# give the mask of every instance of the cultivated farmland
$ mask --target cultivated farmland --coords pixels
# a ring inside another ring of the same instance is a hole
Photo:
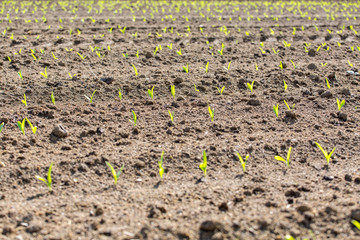
[[[1,239],[290,239],[360,239],[360,148],[359,107],[360,2],[252,1],[8,1],[0,2],[0,227]]]

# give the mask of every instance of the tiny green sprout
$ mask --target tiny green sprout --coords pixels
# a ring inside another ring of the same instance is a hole
[[[317,48],[317,52],[321,49],[322,45],[321,45]]]
[[[66,48],[64,49],[68,52],[70,52],[74,49],[72,48],[70,49]]]
[[[288,151],[286,160],[280,156],[275,156],[275,160],[282,161],[286,163],[288,168],[289,166],[290,168],[290,156],[292,148],[291,146]]]
[[[208,73],[209,62],[208,61],[205,67],[205,72]]]
[[[272,49],[274,53],[274,54],[278,54],[279,50],[280,49],[276,50],[273,48]]]
[[[181,48],[178,52],[177,50],[177,54],[181,56],[182,55]]]
[[[159,162],[158,161],[159,170],[159,174],[161,179],[163,178],[164,170],[163,165],[163,161],[164,151],[162,151],[161,158]]]
[[[255,63],[255,70],[258,71],[259,69],[257,63]]]
[[[22,120],[24,121],[18,121],[17,123],[18,127],[21,131],[23,134],[24,136],[25,134],[25,119]]]
[[[344,105],[345,103],[345,100],[342,100],[340,103],[340,101],[337,97],[336,102],[337,100],[337,105],[339,112]]]
[[[217,87],[216,87],[220,95],[222,95],[223,92],[225,88],[225,86],[224,86],[220,89]]]
[[[230,70],[231,62],[231,60],[228,64],[227,70],[229,71]]]
[[[350,67],[353,67],[353,65],[349,60],[347,61]]]
[[[24,99],[20,101],[26,106],[27,106],[27,104],[26,95],[24,92]]]
[[[70,79],[74,79],[72,78],[76,76],[76,74],[74,74],[72,75],[69,71],[68,74],[70,78]]]
[[[11,58],[8,56],[9,63],[10,62],[12,62]]]
[[[183,70],[187,73],[189,72],[188,63],[185,68],[185,66],[183,66]]]
[[[31,128],[31,129],[34,135],[35,133],[36,135],[37,127],[36,126],[34,127],[28,118],[25,118]]]
[[[330,89],[331,87],[327,78],[325,78],[326,82],[328,88]]]
[[[139,51],[137,49],[136,57],[139,58]]]
[[[322,67],[327,67],[325,66],[329,63],[321,63]]]
[[[100,55],[102,54],[98,51],[96,51],[96,53],[100,60],[101,59],[106,56],[104,55],[106,54],[102,55]],[[124,54],[123,53],[123,55],[124,55]]]
[[[223,47],[221,50],[217,50],[220,55],[223,55],[223,49],[224,51]]]
[[[96,90],[92,93],[91,97],[89,97],[85,95],[84,94],[85,98],[90,102],[90,105],[93,101],[94,94],[95,94],[97,90]]]
[[[123,170],[124,166],[122,166],[118,172],[116,172],[112,165],[107,161],[106,162],[106,163],[109,167],[111,170],[112,176],[113,174],[114,181],[114,185],[116,185],[119,177]]]
[[[360,229],[360,222],[356,221],[357,220],[352,220],[351,222],[359,231]]]
[[[266,55],[266,51],[264,50],[260,47],[258,48],[260,49],[262,54],[265,55]]]
[[[198,92],[199,92],[199,91],[196,86],[194,83],[194,85],[195,91]]]
[[[47,67],[46,66],[44,72],[40,72],[40,74],[46,78],[48,77],[47,71]]]
[[[169,109],[168,111],[169,115],[172,122],[173,122],[174,115],[174,111],[173,114]]]
[[[94,51],[96,47],[95,48],[90,45],[91,46],[89,46],[92,52],[94,52]]]
[[[290,60],[295,70],[296,66],[294,62],[293,61],[293,60]]]
[[[281,60],[279,66],[281,70],[283,69],[283,65]]]
[[[53,105],[55,105],[55,99],[54,94],[55,93],[51,92],[51,97],[50,95],[51,98],[51,102],[52,100]]]
[[[286,101],[285,99],[284,102],[285,104],[288,109],[289,110],[293,110],[295,106],[295,102],[293,105],[291,109],[290,108],[290,107]]]
[[[79,52],[77,52],[78,56],[83,60],[87,57],[86,56],[82,56]]]
[[[171,50],[172,50],[172,43],[169,43],[171,44],[166,46]]]
[[[175,100],[175,85],[171,85],[171,94]]]
[[[204,177],[206,177],[207,171],[207,159],[206,152],[204,149],[203,154],[203,161],[199,166],[199,168],[203,171],[204,175]]]
[[[276,115],[277,118],[278,116],[278,112],[279,104],[273,106],[273,110]]]
[[[123,57],[126,58],[128,57],[128,54],[126,53],[122,53]]]
[[[153,85],[152,89],[148,89],[148,92],[147,90],[149,97],[150,95],[151,99],[153,99],[153,95],[154,87]]]
[[[136,126],[137,122],[137,118],[136,114],[132,109],[133,119],[134,120],[128,120],[134,124],[134,128]]]
[[[211,122],[214,122],[214,109],[211,109],[210,105],[208,108],[208,110],[211,118]]]
[[[121,89],[120,87],[118,93],[120,101],[122,100],[122,96]]]
[[[285,93],[288,87],[288,85],[287,85],[285,80],[283,80],[284,84],[284,89]]]
[[[39,180],[43,181],[48,187],[50,192],[52,191],[52,182],[51,173],[53,165],[53,162],[51,162],[51,163],[48,170],[47,180],[37,175],[35,177]]]
[[[4,126],[4,122],[3,121],[0,125],[0,134],[2,131]]]
[[[250,83],[247,83],[247,86],[251,92],[252,94],[253,92],[253,86],[255,81],[252,81],[251,85]]]
[[[58,59],[52,51],[52,55],[55,61],[56,60]]]
[[[245,160],[245,162],[239,153],[237,152],[236,152],[238,156],[238,157],[243,169],[244,174],[246,170],[247,159],[248,161],[249,155],[246,155]]]
[[[324,155],[326,159],[327,163],[328,164],[329,164],[331,157],[334,152],[336,148],[335,146],[332,151],[331,151],[329,155],[327,152],[328,151],[325,151],[319,143],[315,142],[314,142],[318,147]]]
[[[21,72],[18,72],[19,77],[23,80],[23,77]]]
[[[133,63],[132,66],[134,70],[136,76],[138,76],[138,72],[137,69]]]

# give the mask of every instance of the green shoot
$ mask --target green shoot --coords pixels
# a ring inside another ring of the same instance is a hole
[[[281,60],[279,66],[281,70],[283,69],[283,65]]]
[[[286,106],[288,109],[289,110],[293,110],[295,106],[295,102],[293,105],[291,109],[290,108],[287,102],[286,101],[285,99],[284,102]]]
[[[122,100],[122,96],[121,89],[119,87],[118,96],[119,94],[119,99]]]
[[[199,92],[199,91],[196,86],[194,83],[194,85],[195,91],[198,92]]]
[[[290,168],[290,156],[292,148],[291,146],[288,151],[286,160],[283,158],[279,156],[275,156],[275,160],[282,161],[286,163],[288,168],[289,166]]]
[[[19,77],[23,80],[23,77],[21,72],[18,72]]]
[[[326,82],[328,88],[330,89],[330,85],[328,80],[329,79],[325,78]]]
[[[348,59],[348,63],[350,67],[353,67],[353,65]]]
[[[249,155],[246,155],[245,162],[239,153],[237,152],[236,151],[237,154],[243,169],[244,174],[246,170],[246,164],[249,157]]]
[[[220,55],[223,55],[223,49],[224,51],[223,47],[221,50],[217,50]]]
[[[121,28],[120,31],[123,35],[125,33],[126,27],[126,26],[122,29]],[[120,26],[118,27],[120,28]]]
[[[17,123],[19,128],[23,134],[24,136],[25,134],[25,119],[22,120],[24,121],[18,121]]]
[[[199,166],[199,168],[203,171],[204,175],[204,177],[206,177],[207,171],[207,159],[206,152],[204,149],[203,154],[203,161]]]
[[[26,95],[24,92],[24,99],[20,101],[26,106],[27,106],[27,104]]]
[[[230,70],[231,62],[231,60],[228,64],[228,68],[227,66],[228,72]]]
[[[51,92],[51,100],[53,104],[54,106],[55,104],[55,98],[53,92]]]
[[[285,81],[286,80],[283,80],[284,84],[284,91],[286,92],[288,86]]]
[[[43,181],[48,187],[50,192],[52,191],[52,182],[51,173],[53,165],[53,162],[51,162],[51,163],[48,170],[47,180],[37,175],[35,177],[39,180]]]
[[[258,67],[257,63],[255,63],[255,69],[257,72],[259,68]]]
[[[86,56],[82,56],[78,51],[77,53],[82,60],[83,60],[87,57]]]
[[[334,152],[336,148],[335,146],[332,151],[331,150],[330,154],[326,153],[328,152],[324,150],[319,143],[315,142],[315,143],[324,155],[326,159],[327,163],[328,164],[329,164],[331,157]]]
[[[148,94],[151,98],[152,99],[153,99],[153,95],[154,85],[151,90],[149,88],[148,90]]]
[[[208,73],[208,69],[209,63],[208,61],[205,68],[205,72]]]
[[[158,161],[159,169],[159,174],[161,179],[163,178],[164,170],[163,165],[163,161],[164,151],[162,151],[161,158],[159,162]]]
[[[175,85],[171,85],[171,94],[175,100]]]
[[[225,86],[223,86],[220,90],[217,86],[217,89],[220,95],[222,95],[223,92],[225,88]]]
[[[173,122],[174,115],[174,111],[172,114],[170,110],[168,110],[169,115],[172,122]]]
[[[279,52],[279,49],[275,51],[275,49],[273,47],[272,49],[275,55],[276,54]]]
[[[188,65],[187,63],[186,67],[184,66],[183,65],[183,69],[187,74],[189,70]]]
[[[138,76],[138,72],[137,69],[133,63],[132,65],[136,76]]]
[[[28,118],[25,118],[32,130],[33,134],[35,134],[37,130],[37,127],[36,126],[34,127]]]
[[[114,185],[116,185],[119,177],[124,167],[123,165],[118,172],[116,172],[112,165],[108,162],[106,160],[106,164],[110,167],[112,175],[113,175],[114,181]]]
[[[84,95],[86,99],[88,99],[90,103],[91,104],[92,104],[94,95],[95,94],[97,90],[96,90],[92,93],[91,97],[89,97],[85,95]]]
[[[31,54],[35,61],[37,60],[36,56],[32,53]]]
[[[172,50],[172,43],[169,43],[171,44],[166,46],[171,50]]]
[[[46,78],[48,77],[47,71],[47,67],[45,67],[44,73],[42,72],[39,73]]]
[[[345,103],[345,100],[342,100],[340,103],[339,99],[335,99],[337,100],[337,105],[339,112],[344,105]]]
[[[360,230],[360,223],[358,221],[354,220],[351,221],[354,226],[359,230]]]
[[[277,118],[278,116],[278,112],[279,104],[273,106],[273,110],[276,115]]]
[[[208,110],[211,118],[211,122],[215,121],[214,120],[214,109],[211,109],[210,105],[208,108]]]
[[[139,51],[137,49],[136,57],[139,58]]]
[[[55,61],[56,60],[58,59],[52,51],[52,55]]]
[[[252,81],[251,85],[250,83],[247,83],[247,86],[251,92],[252,94],[253,92],[253,86],[255,81]]]
[[[1,133],[4,126],[4,122],[0,124],[0,133]]]
[[[291,60],[290,60],[295,70],[296,66],[295,63]]]
[[[260,49],[262,54],[265,55],[266,55],[266,51],[264,50],[260,47],[258,48]]]
[[[128,120],[134,124],[134,128],[136,126],[137,122],[137,118],[136,114],[132,109],[133,119],[134,120]]]
[[[181,56],[182,55],[181,48],[178,52],[177,50],[177,54]]]

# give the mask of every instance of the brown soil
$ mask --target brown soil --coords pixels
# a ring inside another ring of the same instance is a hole
[[[312,239],[360,239],[360,231],[351,224],[352,219],[360,221],[359,112],[359,76],[346,74],[350,70],[356,72],[359,64],[359,36],[349,26],[359,31],[357,6],[325,5],[332,10],[328,14],[317,4],[302,5],[302,13],[309,13],[303,19],[290,2],[283,7],[275,2],[267,8],[263,4],[256,9],[247,2],[237,6],[208,4],[182,5],[178,13],[172,5],[133,5],[122,1],[113,9],[105,9],[100,13],[101,6],[94,3],[92,12],[88,14],[88,7],[79,5],[77,12],[73,13],[74,5],[67,6],[65,11],[58,5],[50,5],[44,23],[40,7],[32,14],[35,4],[20,9],[20,1],[15,1],[20,10],[17,14],[11,4],[4,4],[0,27],[1,32],[0,53],[1,84],[0,95],[0,119],[5,125],[0,135],[0,227],[1,239],[284,239],[286,235]],[[49,193],[46,185],[34,177],[38,175],[45,177],[52,161],[53,192]],[[16,124],[26,117],[38,128],[35,136],[27,123],[24,136]],[[329,165],[314,142],[319,142],[327,152],[336,147]],[[115,187],[107,160],[116,170],[125,165]],[[273,158],[277,155],[284,157],[291,146],[290,168]],[[208,158],[207,177],[199,169],[204,149]],[[164,150],[164,178],[160,181],[157,164]],[[52,131],[60,124],[69,134],[63,138],[56,137]],[[244,174],[236,150],[244,157],[250,155]],[[339,114],[336,98],[347,101]],[[136,128],[130,121],[133,111],[138,115]],[[214,109],[215,121],[211,122],[208,106]],[[252,95],[245,84],[255,81]],[[295,106],[294,110],[288,112],[283,101]],[[92,105],[86,98],[96,89]],[[279,104],[279,117],[272,111],[275,104]],[[326,18],[334,10],[338,16],[333,20]],[[176,97],[171,96],[170,85],[175,85]],[[153,101],[146,92],[154,86]],[[50,102],[51,91],[57,100],[55,106]],[[267,54],[262,54],[259,48],[262,41]],[[25,92],[27,99],[27,108],[21,101]],[[133,6],[136,22],[130,10],[124,6]],[[136,65],[139,75],[135,76],[132,64]],[[48,79],[41,76],[47,66]],[[154,55],[154,50],[160,44],[163,48]],[[32,58],[30,48],[35,50],[36,61]],[[170,122],[169,109],[174,115],[174,122]],[[151,7],[158,10],[151,19]],[[189,67],[189,74],[182,70],[187,63]],[[101,59],[95,54],[96,50],[105,56]],[[225,25],[229,34],[218,29]],[[304,42],[311,44],[305,53]],[[223,43],[223,55],[217,53]],[[124,99],[119,101],[119,87]],[[284,48],[284,40],[292,45]],[[284,79],[289,87],[284,91]],[[217,92],[224,86],[223,95]],[[86,57],[83,61],[76,52]],[[327,88],[325,77],[332,88]],[[122,7],[122,13],[113,13]],[[7,21],[7,12],[13,22]],[[89,46],[99,48],[92,52]],[[200,12],[210,19],[200,17]],[[70,79],[68,73],[77,75]],[[171,42],[173,49],[166,48]],[[285,69],[280,69],[281,60]],[[317,52],[318,46],[326,42]],[[209,65],[207,74],[204,66]],[[181,49],[181,56],[175,52]],[[21,71],[23,80],[17,74]],[[347,11],[352,17],[346,18]],[[295,70],[290,60],[296,64]]]

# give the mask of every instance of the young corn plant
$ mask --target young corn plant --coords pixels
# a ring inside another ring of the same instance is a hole
[[[134,69],[135,75],[137,78],[138,74],[138,71],[134,64],[132,64],[133,69]]]
[[[216,87],[220,95],[222,95],[223,92],[225,88],[225,87],[224,85],[221,89],[217,87]]]
[[[275,160],[282,161],[286,163],[288,168],[289,166],[290,168],[290,156],[292,148],[291,146],[288,151],[286,160],[280,156],[275,156]]]
[[[243,169],[244,174],[246,170],[246,166],[249,156],[250,155],[246,155],[245,160],[243,160],[243,159],[239,153],[237,152],[236,152],[238,156],[238,157]]]
[[[352,220],[351,222],[359,231],[360,229],[360,222],[356,221],[357,220]]]
[[[4,126],[4,122],[3,121],[0,125],[0,134],[2,131]]]
[[[175,100],[175,85],[171,85],[171,94]]]
[[[40,72],[40,74],[46,78],[48,77],[47,71],[47,67],[46,66],[44,72]]]
[[[255,81],[252,81],[251,85],[250,83],[247,83],[247,86],[251,92],[252,94],[253,92],[253,86]]]
[[[279,104],[273,106],[273,110],[276,115],[277,118],[278,116],[278,114]]]
[[[345,103],[345,100],[342,100],[340,103],[340,101],[337,97],[336,102],[337,100],[337,105],[339,112],[344,105]]]
[[[86,56],[81,55],[78,51],[77,53],[78,55],[82,60],[85,60]]]
[[[210,105],[208,108],[208,110],[211,118],[211,122],[214,122],[214,109],[211,109]]]
[[[209,62],[208,61],[205,67],[205,72],[208,73]]]
[[[182,55],[181,49],[178,51],[176,51],[178,55],[182,56],[180,55]]]
[[[185,72],[188,73],[189,72],[188,63],[185,68],[185,66],[182,67]]]
[[[55,93],[51,92],[51,97],[50,95],[51,98],[51,102],[52,100],[53,105],[55,105],[55,99],[54,94]]]
[[[48,187],[50,192],[52,191],[52,179],[51,175],[53,164],[53,163],[52,161],[49,167],[47,177],[47,181],[46,179],[41,177],[37,175],[35,177],[39,180],[45,183]]]
[[[203,171],[204,175],[204,177],[206,177],[207,171],[207,159],[206,152],[204,149],[203,154],[203,161],[199,166],[199,168]]]
[[[136,113],[132,110],[133,118],[133,120],[128,120],[134,124],[134,127],[136,127],[137,121],[137,117]]]
[[[111,170],[112,175],[114,179],[114,185],[116,185],[119,177],[123,170],[124,166],[122,166],[118,172],[116,172],[112,165],[108,162],[106,160],[106,163],[109,167]]]
[[[93,101],[93,98],[97,90],[96,90],[92,93],[91,97],[89,97],[85,95],[84,96],[90,103],[91,105]]]
[[[154,86],[153,85],[152,89],[149,89],[147,90],[148,94],[151,98],[153,100],[154,95],[153,97]]]
[[[330,89],[331,87],[327,78],[325,78],[326,82],[328,88]]]
[[[31,129],[34,135],[36,133],[37,129],[36,125],[35,127],[34,127],[28,118],[25,118],[31,128]]]
[[[27,106],[27,104],[26,95],[24,92],[24,99],[20,101],[26,106]]]
[[[287,85],[285,80],[283,80],[284,85],[284,89],[285,93],[288,87],[288,85]]]
[[[295,102],[293,105],[291,109],[290,107],[286,101],[285,99],[284,102],[286,106],[288,109],[289,110],[293,110],[295,106]]]
[[[169,115],[172,122],[173,122],[174,114],[174,112],[171,112],[169,109],[168,111]]]
[[[327,162],[327,164],[329,164],[331,157],[334,152],[336,148],[335,146],[332,151],[328,154],[327,151],[325,151],[319,143],[315,142],[314,143],[316,144],[323,154],[324,155]]]
[[[23,119],[23,121],[18,121],[17,123],[18,127],[21,131],[23,134],[24,136],[25,134],[25,120],[27,119]]]
[[[120,87],[118,93],[120,101],[122,100],[122,96],[121,89]]]
[[[163,165],[163,161],[164,151],[162,151],[161,158],[159,162],[158,161],[159,171],[160,179],[164,178],[163,177],[164,171]]]

